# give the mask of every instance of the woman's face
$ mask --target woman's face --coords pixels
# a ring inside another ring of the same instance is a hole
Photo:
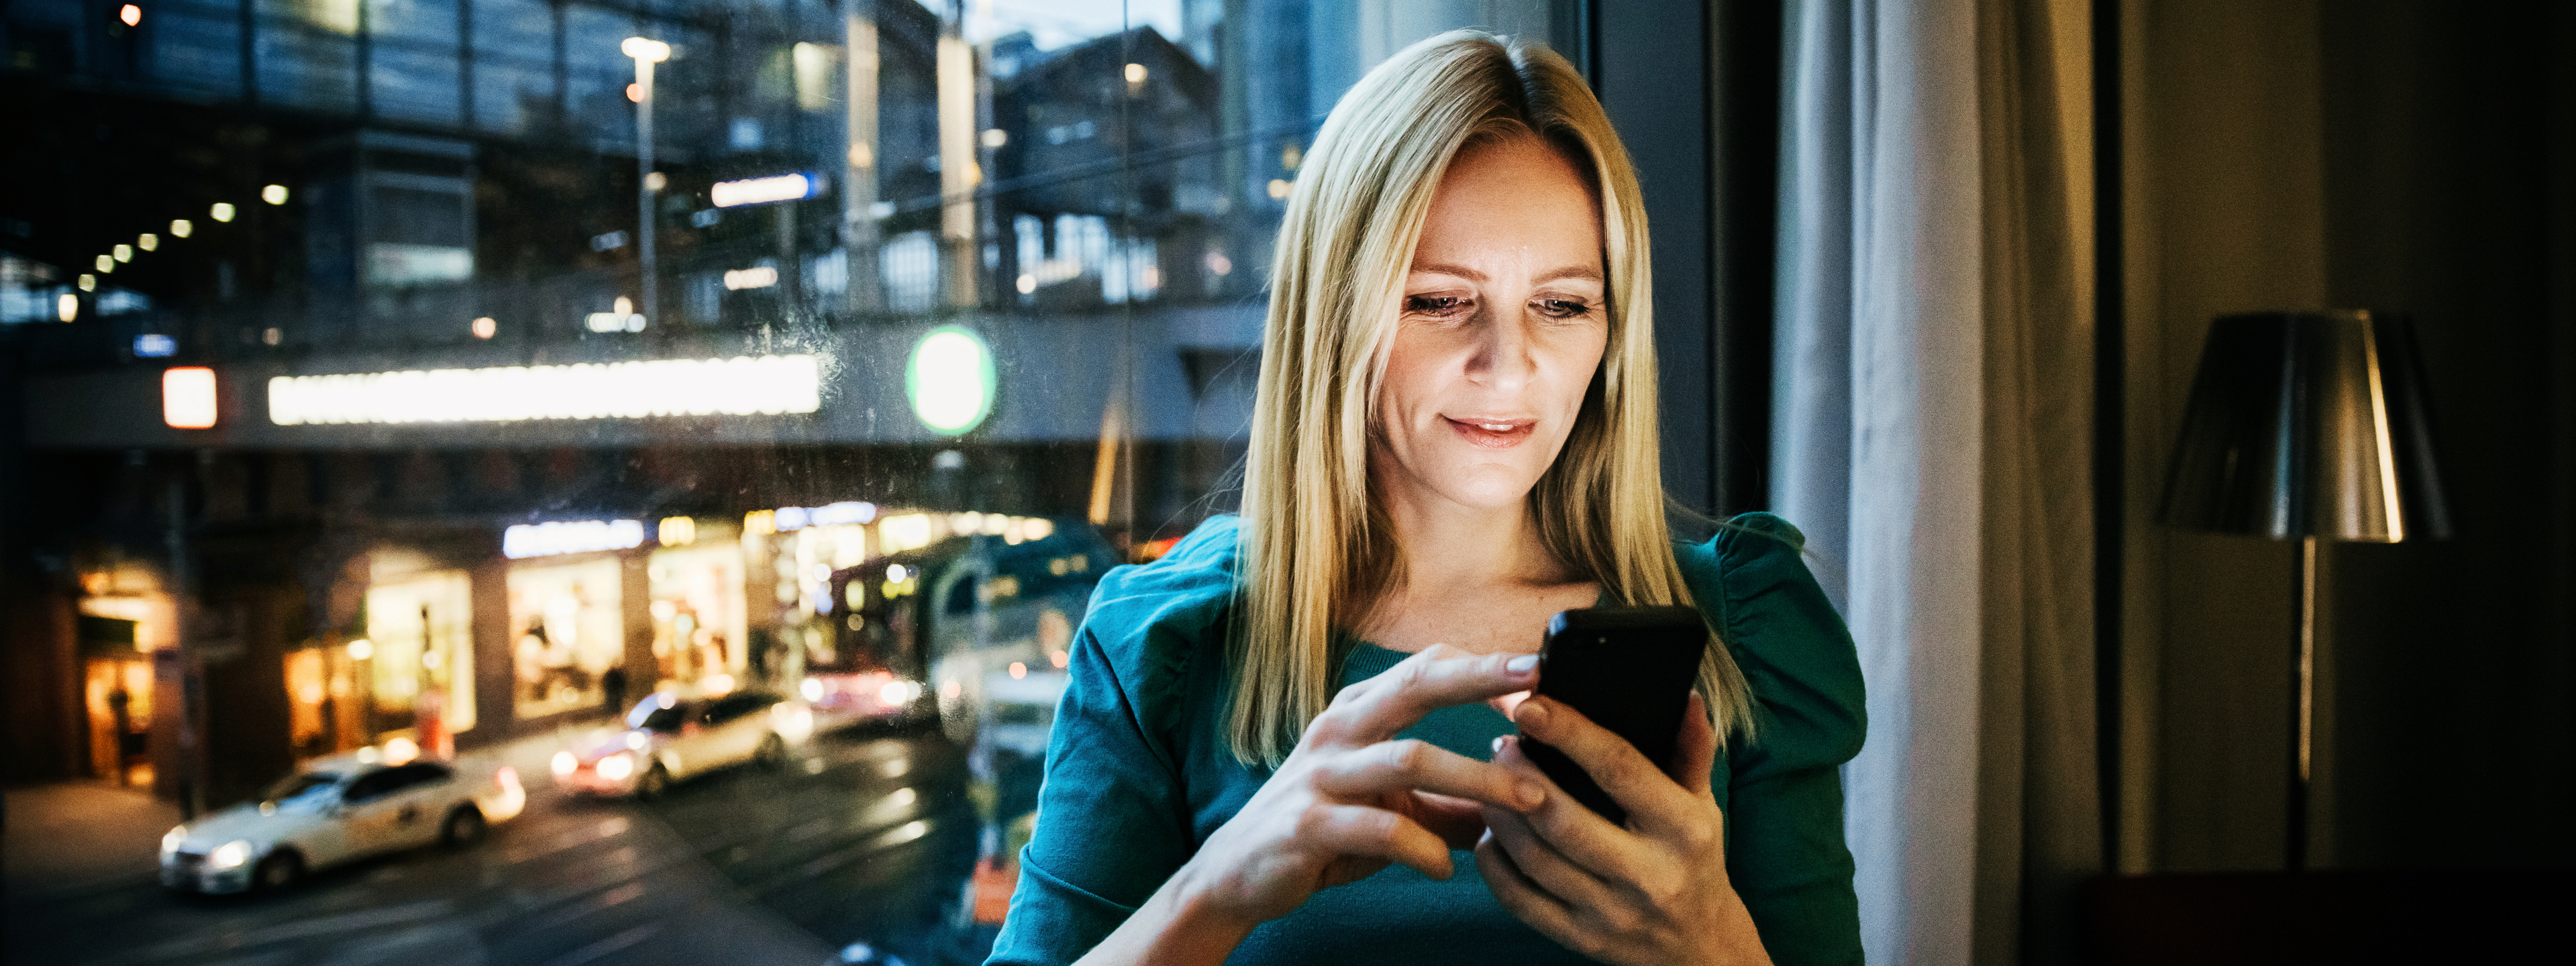
[[[1467,507],[1489,509],[1518,505],[1552,463],[1568,437],[1607,344],[1608,312],[1600,226],[1595,201],[1575,166],[1532,138],[1486,143],[1459,155],[1438,185],[1407,277],[1379,399],[1374,481],[1398,498],[1434,497]]]

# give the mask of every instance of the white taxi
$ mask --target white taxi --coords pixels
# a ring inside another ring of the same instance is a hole
[[[389,764],[375,748],[313,761],[276,783],[252,801],[205,815],[172,829],[161,841],[161,884],[172,889],[210,894],[287,887],[309,871],[358,858],[440,842],[459,847],[479,842],[489,825],[512,820],[525,806],[525,794],[515,770],[502,766],[417,760]]]
[[[791,749],[803,746],[816,730],[815,714],[807,703],[764,692],[740,691],[700,698],[685,698],[668,691],[648,696],[629,712],[624,732],[596,733],[579,748],[557,752],[551,764],[559,788],[586,795],[655,798],[671,784],[711,771],[748,763],[774,768],[787,762]]]

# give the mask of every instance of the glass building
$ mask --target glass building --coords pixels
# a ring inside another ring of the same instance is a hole
[[[1316,0],[645,0],[21,0],[0,10],[0,88],[13,104],[6,211],[0,211],[0,315],[23,408],[25,484],[9,547],[62,575],[52,601],[79,616],[68,672],[89,726],[62,734],[65,759],[200,808],[236,801],[308,758],[397,747],[435,755],[513,755],[601,728],[650,695],[775,694],[884,728],[927,768],[896,839],[863,846],[911,871],[850,889],[836,913],[786,911],[817,937],[907,949],[910,961],[971,961],[1004,913],[1071,632],[1101,571],[1152,557],[1211,513],[1229,511],[1248,421],[1274,234],[1306,146],[1335,99],[1369,67],[1412,41],[1464,25],[1552,41],[1581,58],[1587,13],[1579,3]]]

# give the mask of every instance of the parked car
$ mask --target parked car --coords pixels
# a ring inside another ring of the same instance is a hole
[[[675,782],[748,762],[775,768],[812,736],[815,723],[812,709],[804,702],[761,691],[738,691],[710,697],[684,698],[673,692],[657,692],[638,703],[625,718],[626,730],[600,736],[581,747],[558,752],[550,764],[559,784],[569,791],[586,795],[649,798],[659,795]]]
[[[388,764],[371,748],[355,754],[316,759],[274,784],[255,800],[214,812],[172,829],[161,841],[161,884],[172,889],[208,893],[229,893],[286,887],[313,870],[367,856],[440,843],[461,847],[480,842],[489,826],[512,820],[524,808],[525,795],[516,771],[505,765],[419,761]]]

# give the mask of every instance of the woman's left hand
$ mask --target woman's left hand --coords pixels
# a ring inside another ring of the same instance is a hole
[[[1626,827],[1616,826],[1554,786],[1521,751],[1517,738],[1498,738],[1494,760],[1548,788],[1545,804],[1527,815],[1491,807],[1483,809],[1489,830],[1475,850],[1480,872],[1502,905],[1537,930],[1576,952],[1605,962],[1637,964],[1768,964],[1768,958],[1748,912],[1732,888],[1726,871],[1722,816],[1709,786],[1717,742],[1700,698],[1695,693],[1678,738],[1676,776],[1668,776],[1623,739],[1562,703],[1534,697],[1522,702],[1513,715],[1522,733],[1563,751],[1629,812]]]

